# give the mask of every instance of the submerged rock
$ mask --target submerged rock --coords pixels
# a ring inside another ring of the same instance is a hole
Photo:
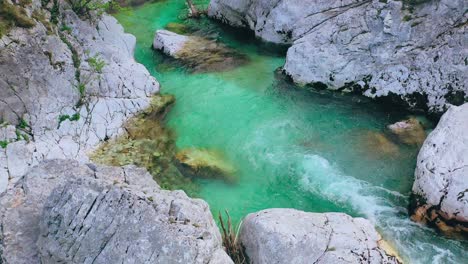
[[[375,157],[375,155],[380,156],[393,156],[398,154],[399,150],[398,146],[389,139],[384,133],[372,131],[368,131],[361,135],[361,143],[365,148],[365,152],[371,157]]]
[[[220,43],[197,36],[188,36],[182,35],[166,30],[157,30],[153,42],[153,48],[159,50],[168,55],[183,62],[193,73],[203,72],[224,71],[233,69],[248,62],[247,57]]]
[[[461,232],[468,236],[468,103],[458,107],[453,106],[443,115],[434,131],[428,136],[421,149],[417,159],[417,165],[415,173],[415,181],[413,187],[413,202],[412,207],[413,219],[434,225],[446,233]]]
[[[208,15],[234,26],[247,27],[253,30],[257,36],[266,41],[291,45],[288,51],[284,70],[296,82],[302,84],[315,84],[333,89],[351,88],[373,98],[382,97],[390,97],[404,102],[407,106],[441,113],[448,104],[460,104],[468,100],[468,70],[466,62],[468,51],[465,47],[467,23],[466,0],[411,1],[377,0],[362,1],[358,0],[317,0],[295,1],[281,0],[269,1],[233,0],[211,0]]]
[[[268,264],[272,263],[283,264],[293,263],[297,264],[316,263],[400,263],[397,257],[385,251],[382,239],[373,226],[368,220],[361,218],[354,218],[342,213],[308,213],[292,209],[267,209],[247,216],[243,222],[240,232],[240,241],[252,264]]]
[[[416,118],[412,117],[409,119],[397,122],[388,126],[389,130],[398,137],[400,141],[406,144],[413,145],[422,145],[426,137],[426,133],[421,123]]]
[[[178,163],[178,166],[183,173],[191,177],[198,177],[212,179],[222,179],[230,183],[232,183],[237,180],[234,175],[235,171],[234,167],[230,164],[226,162],[221,154],[216,152],[202,149],[187,149],[181,151],[176,154],[176,159]]]
[[[146,170],[133,166],[119,167],[98,166],[93,164],[84,165],[72,160],[48,160],[33,168],[29,172],[14,189],[10,189],[0,200],[1,209],[0,213],[0,252],[5,263],[120,263],[124,260],[135,263],[233,263],[222,249],[220,233],[211,215],[208,205],[202,200],[188,198],[183,191],[162,191]]]

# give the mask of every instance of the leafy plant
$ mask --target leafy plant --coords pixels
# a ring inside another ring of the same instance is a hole
[[[5,149],[9,143],[8,141],[0,141],[0,147],[3,149]]]
[[[225,211],[227,218],[226,224],[220,211],[218,215],[221,226],[222,232],[222,239],[223,245],[227,253],[231,258],[235,264],[243,264],[247,263],[246,257],[243,249],[241,245],[238,240],[238,232],[240,228],[241,224],[240,223],[236,232],[233,228],[231,218],[227,210]]]
[[[104,60],[102,59],[97,55],[96,56],[88,58],[87,61],[91,68],[93,68],[94,71],[98,73],[102,73],[102,70],[106,64]]]
[[[67,1],[70,5],[73,11],[78,15],[84,15],[88,14],[91,9],[92,11],[93,4],[93,0],[67,0]]]
[[[65,120],[74,121],[78,121],[80,118],[80,114],[78,113],[76,113],[71,116],[66,114],[67,115],[60,115],[59,117],[59,121],[57,129],[60,128],[61,123],[65,121]]]

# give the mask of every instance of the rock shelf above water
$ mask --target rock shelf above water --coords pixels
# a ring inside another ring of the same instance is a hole
[[[296,83],[326,86],[332,89],[347,89],[352,88],[372,98],[388,97],[392,100],[404,101],[405,106],[437,112],[443,112],[449,104],[460,104],[468,99],[468,73],[466,41],[467,19],[465,13],[467,1],[461,0],[416,1],[342,0],[268,1],[233,0],[211,0],[208,15],[233,26],[249,28],[254,31],[256,36],[268,42],[292,45],[288,50],[284,70]]]

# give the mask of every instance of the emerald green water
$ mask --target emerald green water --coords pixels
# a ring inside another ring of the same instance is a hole
[[[290,207],[313,212],[323,212],[336,211],[364,217],[375,223],[380,232],[389,243],[395,246],[403,258],[410,263],[467,263],[467,242],[445,239],[431,230],[410,221],[406,209],[413,179],[417,148],[399,145],[387,154],[383,154],[369,142],[368,133],[384,133],[386,125],[406,117],[405,113],[392,111],[361,97],[300,89],[282,79],[280,75],[274,73],[277,68],[283,65],[285,57],[280,48],[267,47],[249,37],[246,32],[234,31],[209,20],[187,21],[182,20],[185,11],[183,0],[170,0],[145,5],[138,8],[121,12],[116,16],[127,31],[137,37],[135,56],[161,83],[163,93],[170,93],[176,96],[177,102],[167,118],[167,125],[177,133],[177,147],[181,149],[190,147],[212,149],[224,153],[226,160],[235,166],[239,183],[231,185],[215,180],[198,180],[202,190],[197,194],[210,204],[213,214],[228,209],[235,222],[239,222],[246,214],[267,208]],[[246,65],[227,72],[192,74],[172,60],[151,49],[154,31],[165,26],[170,22],[185,23],[199,29],[198,34],[215,38],[249,57],[250,62]]]

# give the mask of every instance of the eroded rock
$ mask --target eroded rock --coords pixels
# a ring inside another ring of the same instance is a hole
[[[456,0],[420,1],[417,5],[409,1],[349,0],[317,0],[295,1],[284,0],[264,1],[238,0],[211,0],[208,15],[234,26],[247,27],[253,30],[257,36],[267,41],[292,45],[288,50],[284,70],[296,83],[326,86],[332,89],[356,90],[372,98],[387,97],[404,102],[407,106],[437,112],[443,112],[449,103],[460,104],[468,100],[468,66],[465,61],[468,51],[465,47],[467,20],[465,12],[466,0]]]
[[[42,6],[45,1],[33,0],[31,4],[25,4],[26,14],[39,13],[43,14],[43,18],[35,21],[35,26],[29,29],[15,28],[0,38],[0,119],[16,127],[27,126],[21,138],[16,138],[6,146],[5,157],[8,165],[1,173],[9,173],[10,186],[30,168],[44,159],[63,158],[75,159],[85,162],[89,161],[87,154],[100,143],[123,132],[123,125],[127,119],[144,109],[150,106],[151,96],[159,91],[159,84],[142,65],[136,62],[133,57],[136,40],[132,35],[126,34],[114,18],[105,14],[101,16],[92,15],[92,19],[86,20],[77,16],[64,1],[49,1],[48,7]],[[55,4],[58,9],[57,26],[50,22],[51,16],[50,11]]]
[[[153,42],[153,48],[159,50],[172,57],[181,60],[193,73],[202,72],[225,71],[233,69],[243,64],[247,63],[247,58],[243,55],[235,51],[220,43],[197,36],[188,36],[182,35],[166,30],[157,30]]]
[[[240,240],[251,262],[257,264],[265,264],[276,263],[280,264],[293,263],[299,264],[304,263],[401,263],[396,257],[386,253],[379,243],[382,239],[369,221],[362,218],[354,218],[342,213],[308,213],[292,209],[267,209],[247,216],[243,222],[240,232]]]
[[[222,250],[220,234],[212,217],[207,204],[201,200],[188,198],[183,191],[162,191],[146,170],[134,166],[118,167],[110,167],[91,164],[84,165],[72,160],[47,160],[35,167],[0,199],[1,210],[0,219],[1,229],[0,252],[5,263],[103,263],[119,263],[123,261],[162,263],[206,263],[217,260],[224,260],[218,263],[231,263],[225,253],[219,254]]]
[[[429,134],[420,151],[417,160],[417,165],[415,173],[415,181],[413,187],[413,203],[412,207],[413,219],[434,225],[447,233],[460,232],[468,235],[468,120],[468,103],[458,107],[453,106],[443,115],[434,131]]]

